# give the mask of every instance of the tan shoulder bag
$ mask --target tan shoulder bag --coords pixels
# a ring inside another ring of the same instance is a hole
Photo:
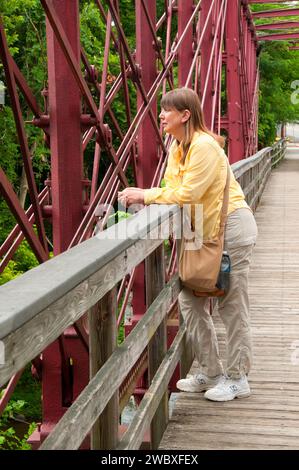
[[[221,296],[226,293],[224,289],[217,287],[217,282],[220,270],[222,260],[224,240],[224,233],[227,216],[229,197],[230,171],[229,164],[227,160],[227,177],[224,191],[219,233],[217,239],[204,241],[200,249],[190,250],[186,250],[185,247],[188,241],[183,238],[182,241],[179,262],[179,275],[183,285],[193,290],[195,295],[204,297],[213,296]]]

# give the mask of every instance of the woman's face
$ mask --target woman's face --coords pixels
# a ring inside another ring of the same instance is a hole
[[[167,133],[172,135],[176,137],[184,132],[184,123],[188,120],[190,116],[190,112],[187,110],[181,111],[175,110],[177,109],[166,110],[162,108],[161,112],[159,116],[163,129]]]

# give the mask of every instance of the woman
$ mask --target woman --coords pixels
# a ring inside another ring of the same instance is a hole
[[[245,200],[244,195],[230,168],[229,205],[225,232],[224,249],[230,254],[231,266],[230,288],[226,295],[218,299],[219,313],[225,326],[227,338],[227,361],[225,373],[219,356],[217,339],[209,308],[209,299],[195,296],[191,290],[184,288],[179,295],[179,304],[187,329],[187,333],[192,345],[199,367],[199,374],[178,381],[177,388],[182,391],[193,392],[205,391],[205,398],[216,401],[225,401],[250,396],[250,389],[247,378],[251,365],[252,355],[249,318],[248,279],[249,266],[257,235],[257,229],[254,217]],[[208,130],[205,125],[200,102],[196,93],[190,89],[181,88],[170,91],[162,98],[160,117],[164,131],[175,138],[171,146],[165,176],[166,187],[162,188],[143,189],[137,188],[127,188],[119,194],[119,201],[126,206],[134,203],[155,204],[203,204],[203,239],[217,238],[219,230],[221,208],[227,173],[227,159],[223,149],[224,139]]]

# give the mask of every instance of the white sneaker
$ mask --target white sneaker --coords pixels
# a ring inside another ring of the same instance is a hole
[[[224,377],[215,387],[208,390],[204,395],[205,398],[214,401],[229,401],[235,398],[244,398],[250,396],[250,389],[246,375],[238,379],[232,379]]]
[[[176,386],[179,390],[187,392],[200,392],[208,390],[216,386],[218,382],[224,377],[221,375],[214,377],[209,377],[201,373],[196,375],[191,376],[185,379],[182,379],[177,382]]]

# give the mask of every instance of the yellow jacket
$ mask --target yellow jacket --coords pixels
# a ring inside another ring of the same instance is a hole
[[[146,205],[154,203],[159,204],[177,204],[181,206],[185,204],[203,204],[203,239],[205,240],[217,237],[219,229],[224,187],[226,182],[227,169],[226,156],[224,151],[212,136],[204,132],[199,132],[195,132],[187,155],[184,164],[180,163],[182,154],[182,148],[174,141],[170,148],[167,167],[164,176],[166,185],[162,188],[153,188],[145,190],[144,199]],[[242,190],[235,178],[231,169],[230,170],[229,205],[228,210],[228,214],[239,208],[249,208],[247,204]]]

